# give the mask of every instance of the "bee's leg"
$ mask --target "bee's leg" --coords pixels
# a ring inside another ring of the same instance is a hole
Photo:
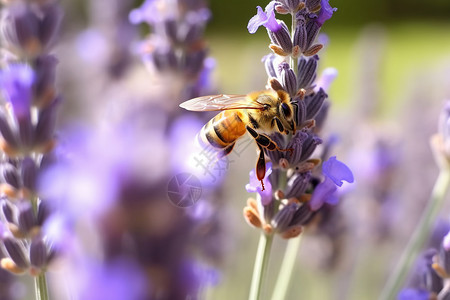
[[[279,148],[277,144],[268,136],[264,134],[260,134],[255,130],[249,126],[247,124],[246,128],[247,130],[252,136],[255,140],[259,147],[265,148],[269,150],[270,151],[278,150],[279,151],[289,151],[292,156],[293,150],[292,148],[287,149],[283,149]]]
[[[259,152],[260,150],[259,155],[256,166],[256,172],[257,178],[261,183],[262,187],[262,191],[266,190],[265,189],[263,180],[265,176],[266,172],[266,168],[264,152],[263,147],[258,144]]]
[[[297,123],[297,126],[301,126],[298,124],[299,120],[298,112],[299,108],[299,104],[296,102],[291,102],[291,103],[294,108],[294,120],[296,125]]]
[[[282,133],[285,131],[284,125],[283,127],[281,120],[278,117],[274,117],[272,121],[272,122],[276,124],[277,127],[279,132]]]

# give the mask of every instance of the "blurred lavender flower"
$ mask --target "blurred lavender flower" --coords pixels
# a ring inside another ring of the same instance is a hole
[[[449,299],[450,295],[448,279],[450,276],[450,241],[450,231],[444,236],[440,235],[440,244],[435,248],[430,248],[423,252],[423,253],[417,260],[414,268],[410,275],[409,283],[407,285],[408,287],[399,292],[398,299]],[[434,231],[440,227],[438,225]],[[435,235],[439,232],[436,232],[432,235]]]
[[[56,237],[47,234],[48,222],[53,211],[37,188],[37,182],[50,157],[55,144],[55,127],[58,105],[60,100],[55,91],[55,75],[56,59],[49,53],[58,33],[62,17],[62,12],[57,1],[32,2],[14,1],[4,4],[1,13],[0,34],[3,50],[0,61],[4,62],[0,70],[0,92],[5,104],[0,110],[0,129],[1,137],[0,148],[5,154],[0,161],[2,198],[0,202],[4,227],[0,241],[5,254],[1,261],[1,268],[17,274],[28,273],[36,278],[36,293],[41,296],[47,293],[45,274],[53,262],[62,252],[57,242],[52,239]]]
[[[173,1],[155,0],[145,2],[142,7],[132,11],[130,19],[136,22],[146,21],[151,26],[152,36],[141,44],[151,45],[154,51],[143,53],[145,62],[150,66],[156,79],[167,77],[163,90],[154,89],[149,102],[125,106],[120,103],[108,103],[109,108],[117,106],[120,113],[113,119],[105,119],[105,111],[96,112],[101,118],[99,122],[89,127],[74,126],[64,133],[65,138],[55,150],[63,154],[59,158],[59,163],[48,168],[41,177],[39,189],[69,224],[80,226],[81,232],[77,232],[74,249],[81,252],[73,254],[71,269],[80,280],[74,280],[73,287],[80,299],[95,299],[101,296],[113,299],[196,299],[205,286],[218,283],[216,271],[207,264],[220,262],[223,253],[220,219],[215,208],[220,205],[220,198],[215,185],[200,187],[201,195],[192,207],[183,208],[170,198],[172,194],[177,194],[193,190],[181,182],[174,186],[169,183],[184,172],[194,176],[190,165],[179,158],[188,156],[193,149],[186,139],[189,133],[196,132],[201,121],[189,115],[181,116],[176,108],[185,97],[198,96],[200,91],[209,88],[208,75],[212,66],[202,39],[203,28],[210,14],[202,1]],[[87,243],[81,238],[87,234],[93,236]]]

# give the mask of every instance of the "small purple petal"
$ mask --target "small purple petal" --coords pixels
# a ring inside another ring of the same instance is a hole
[[[333,204],[331,205],[337,204],[338,200],[337,196],[334,194],[337,188],[333,181],[326,177],[325,176],[325,180],[318,185],[315,189],[309,202],[309,207],[310,205],[311,210],[315,211],[322,207],[323,204],[326,203]]]
[[[260,26],[264,24],[267,20],[268,19],[266,15],[260,6],[257,6],[257,14],[250,19],[247,28],[249,32],[249,33],[254,34]]]
[[[344,164],[336,159],[336,156],[333,156],[323,163],[322,169],[325,176],[329,177],[336,185],[341,186],[342,186],[344,180],[350,183],[354,182],[354,178],[352,172],[349,168],[349,167]]]
[[[274,7],[276,3],[271,1],[266,7],[264,12],[260,6],[257,6],[257,14],[251,18],[247,26],[249,33],[254,34],[260,26],[264,26],[271,31],[275,32],[281,29],[281,25],[277,21],[275,17]]]
[[[321,3],[321,9],[318,15],[318,18],[314,21],[320,26],[322,26],[324,22],[332,17],[333,12],[334,12],[338,9],[336,8],[332,8],[328,2],[330,1],[328,0],[322,0]]]

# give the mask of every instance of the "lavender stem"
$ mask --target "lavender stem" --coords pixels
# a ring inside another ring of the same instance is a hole
[[[293,271],[299,250],[302,235],[295,238],[289,239],[285,252],[279,273],[275,284],[274,291],[272,295],[272,300],[283,299],[287,299],[286,296],[290,281]]]
[[[440,172],[433,188],[431,196],[427,206],[424,211],[420,221],[397,264],[396,268],[389,278],[382,292],[380,299],[395,299],[399,289],[403,283],[412,263],[416,258],[419,252],[423,247],[427,237],[435,220],[437,215],[441,209],[450,184],[450,169],[442,169]]]
[[[47,285],[47,283],[45,273],[42,273],[36,277],[35,278],[36,299],[37,300],[49,300]]]
[[[270,254],[271,247],[273,239],[273,235],[269,234],[261,233],[258,246],[255,262],[252,279],[251,285],[250,289],[249,300],[259,300],[260,298],[262,285],[264,280],[268,265]]]

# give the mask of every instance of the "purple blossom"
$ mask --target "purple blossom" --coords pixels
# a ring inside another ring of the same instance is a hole
[[[264,187],[265,187],[264,192],[262,189],[260,180],[257,179],[255,170],[250,171],[250,182],[246,185],[245,189],[246,187],[247,192],[253,193],[257,192],[260,195],[262,204],[266,205],[270,203],[272,199],[272,186],[268,177],[272,172],[272,165],[271,163],[267,163],[266,168],[266,173],[264,179],[263,177]]]
[[[91,300],[102,299],[116,300],[127,299],[143,299],[147,289],[152,287],[148,287],[144,274],[140,271],[139,267],[129,260],[123,259],[118,259],[107,264],[100,264],[96,261],[84,262],[80,270],[82,272],[73,278],[77,280],[74,284],[78,285],[76,289],[79,293],[79,299]]]
[[[313,211],[318,210],[322,205],[326,203],[332,205],[338,204],[337,186],[341,187],[344,181],[351,183],[354,181],[353,175],[350,169],[343,163],[337,160],[335,156],[333,156],[323,163],[322,170],[325,177],[324,181],[319,184],[315,189],[312,195],[311,199],[309,203],[310,207]]]
[[[146,0],[140,7],[132,10],[129,15],[129,21],[133,24],[138,24],[144,22],[148,22],[146,23],[152,24],[156,22],[161,18],[160,13],[157,12],[158,9],[157,6],[158,3],[154,0]]]
[[[322,26],[326,20],[330,19],[332,16],[333,12],[334,12],[338,9],[336,8],[332,8],[329,3],[329,0],[321,0],[321,8],[317,19],[315,19],[315,22],[320,26]]]
[[[415,289],[407,288],[409,289],[405,289],[400,292],[397,298],[397,300],[426,300],[430,299],[430,292],[429,292],[425,290]]]
[[[30,112],[32,85],[34,81],[34,73],[32,69],[26,65],[22,64],[11,65],[0,73],[0,88],[4,93],[7,100],[11,103],[13,110],[15,116],[19,119],[25,118],[29,116]]]
[[[283,27],[276,21],[274,9],[276,3],[272,0],[266,7],[264,12],[260,6],[257,6],[257,14],[251,18],[247,26],[249,33],[254,34],[260,26],[263,26],[275,33]]]
[[[350,183],[354,181],[353,175],[351,171],[348,166],[341,162],[336,159],[336,156],[333,156],[323,163],[323,167],[322,168],[324,175],[328,177],[338,186],[342,186],[344,180]]]

